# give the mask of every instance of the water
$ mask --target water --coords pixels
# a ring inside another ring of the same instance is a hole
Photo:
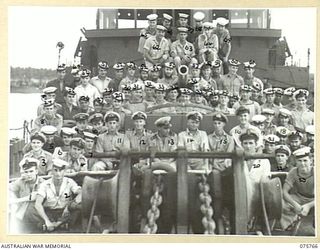
[[[9,93],[9,129],[16,128],[22,128],[24,120],[29,122],[35,119],[37,114],[37,108],[41,103],[40,93]],[[23,138],[23,129],[20,130],[9,130],[9,139],[14,138]]]

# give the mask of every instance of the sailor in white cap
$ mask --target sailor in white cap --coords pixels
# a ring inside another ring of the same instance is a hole
[[[279,109],[282,108],[274,103],[275,96],[275,92],[273,88],[265,88],[263,92],[265,96],[265,103],[262,105],[261,106],[262,109],[270,109],[274,110],[276,117],[279,113]]]
[[[101,97],[101,96],[97,88],[91,84],[90,83],[90,77],[91,71],[87,69],[83,69],[80,73],[81,80],[81,84],[77,86],[74,90],[76,94],[76,101],[78,104],[79,106],[79,100],[81,96],[88,96],[89,98],[89,105],[92,109],[93,107],[93,100],[97,98],[97,97]]]
[[[171,45],[171,40],[173,35],[172,22],[173,17],[170,15],[166,13],[163,13],[161,23],[167,30],[166,29],[165,37],[169,42]]]
[[[263,153],[269,154],[273,154],[275,150],[276,145],[278,144],[280,140],[278,136],[273,134],[269,134],[264,136],[264,148]]]
[[[245,74],[244,77],[244,84],[249,86],[254,87],[254,85],[256,89],[259,89],[261,94],[262,94],[263,88],[263,83],[260,79],[255,76],[254,75],[255,70],[256,66],[256,62],[252,59],[248,61],[243,63],[244,67]]]
[[[43,180],[42,178],[38,176],[38,168],[40,164],[40,161],[34,158],[25,158],[20,161],[19,165],[20,169],[20,178],[14,181],[9,184],[9,192],[10,214],[10,233],[13,230],[19,233],[28,233],[32,232],[33,223],[32,212],[34,209],[34,202],[36,198],[39,187]]]
[[[63,93],[65,103],[62,107],[62,108],[57,110],[57,113],[61,115],[62,116],[64,121],[73,120],[73,116],[78,113],[80,112],[80,108],[74,104],[76,104],[75,96],[76,94],[72,88],[66,87],[64,92]]]
[[[119,91],[122,91],[122,87],[120,86],[126,85],[130,85],[138,81],[137,76],[136,78],[135,74],[137,67],[135,63],[133,62],[127,62],[126,65],[126,77],[121,80],[119,88]]]
[[[39,132],[34,132],[36,133],[31,134],[30,141],[31,149],[29,153],[24,154],[23,158],[34,158],[40,161],[40,165],[38,167],[38,174],[41,175],[45,175],[50,174],[50,173],[52,169],[52,154],[44,150],[43,149],[43,145],[44,145],[46,141],[46,137],[43,133]]]
[[[274,103],[278,106],[280,107],[284,106],[282,104],[282,101],[284,93],[284,89],[279,87],[275,87],[274,89],[275,95]]]
[[[314,220],[314,211],[315,199],[314,195],[315,191],[314,174],[314,167],[310,158],[311,150],[309,147],[304,147],[297,150],[292,153],[294,155],[296,163],[296,167],[289,172],[285,182],[283,186],[283,198],[284,198],[282,214],[281,218],[280,223],[283,229],[286,229],[296,221],[298,220],[298,216],[302,216],[304,217],[309,215],[311,218],[308,223],[311,225],[306,225],[310,231],[310,235],[315,235],[315,230],[313,225],[312,227],[312,216]]]
[[[164,67],[163,76],[158,82],[163,84],[167,87],[172,86],[178,83],[179,78],[178,78],[177,74],[175,74],[176,67],[174,63],[170,61],[171,62],[167,61],[169,62],[164,63]]]
[[[120,115],[115,112],[111,111],[106,113],[104,119],[108,130],[104,133],[99,135],[97,140],[96,149],[97,153],[120,151],[122,149],[130,149],[130,144],[129,140],[125,134],[119,132]],[[95,170],[118,169],[119,160],[114,158],[104,158],[100,161],[93,165],[92,169]],[[100,164],[102,160],[103,164]]]
[[[261,114],[265,116],[266,117],[264,133],[267,135],[270,134],[275,134],[276,132],[276,127],[277,127],[274,123],[275,111],[273,109],[267,108],[263,108],[261,112]]]
[[[62,64],[58,66],[57,71],[57,78],[53,80],[48,82],[46,85],[46,87],[54,87],[57,89],[55,93],[56,95],[55,101],[60,104],[63,105],[64,105],[63,91],[64,91],[65,87],[69,87],[73,88],[76,87],[72,84],[74,83],[66,82],[65,75],[66,77],[66,65],[64,64]]]
[[[144,63],[142,64],[138,67],[139,71],[139,77],[137,81],[138,84],[140,84],[144,85],[144,82],[148,80],[149,76],[149,70],[147,66],[146,68],[146,66]]]
[[[39,116],[43,114],[44,112],[44,103],[48,101],[50,101],[54,102],[54,106],[57,112],[61,110],[63,106],[55,101],[56,97],[56,93],[57,89],[56,87],[46,87],[48,88],[44,88],[42,92],[41,99],[43,103],[38,106],[37,112],[37,116]]]
[[[291,124],[292,118],[292,112],[287,109],[283,108],[281,108],[280,107],[278,117],[277,117],[278,122],[278,126],[282,126],[287,128],[291,131],[295,131],[295,129],[293,125]]]
[[[154,65],[160,64],[160,65],[166,61],[169,57],[169,43],[167,39],[164,36],[167,29],[163,26],[161,25],[157,25],[156,28],[156,35],[148,38],[145,43],[143,49],[144,49],[144,53],[145,63],[148,68],[153,66]]]
[[[312,147],[310,148],[314,149],[314,140],[315,130],[315,126],[313,125],[308,125],[305,130],[306,134],[306,142],[304,144],[307,146]]]
[[[189,88],[180,88],[180,95],[178,98],[179,103],[184,104],[184,106],[177,106],[176,108],[176,112],[182,114],[180,113],[185,114],[189,112],[193,111],[193,107],[191,105],[189,106],[187,105],[191,104],[191,97],[193,93],[193,91]]]
[[[171,45],[170,54],[173,58],[177,69],[182,65],[187,65],[187,66],[191,63],[191,59],[195,56],[195,49],[193,44],[188,41],[187,42],[188,34],[188,28],[186,27],[177,27],[177,40],[172,43]]]
[[[166,92],[168,88],[167,87],[167,86],[161,83],[157,83],[156,85],[155,83],[155,101],[154,103],[150,105],[151,111],[151,113],[155,113],[170,114],[175,113],[175,108],[173,104],[171,107],[158,107],[158,105],[162,105],[169,104],[169,102],[165,100]]]
[[[57,114],[57,112],[54,106],[54,102],[49,101],[45,101],[44,104],[44,113],[36,118],[34,122],[34,128],[36,131],[40,131],[40,130],[43,126],[50,125],[56,127],[57,131],[60,132],[63,122],[63,118],[61,115]]]
[[[183,131],[178,134],[178,147],[185,147],[187,151],[194,151],[205,152],[209,151],[209,145],[207,133],[203,130],[199,130],[201,120],[203,119],[203,115],[200,112],[194,111],[186,114],[187,120],[187,130]],[[208,170],[208,159],[195,159],[189,158],[187,162],[189,169],[197,170],[201,169],[202,170]]]
[[[212,77],[215,82],[216,82],[217,88],[218,90],[222,90],[223,88],[223,80],[221,72],[221,68],[222,62],[220,59],[218,59],[213,62],[212,63]]]
[[[271,164],[271,171],[282,172],[289,172],[292,168],[292,167],[288,162],[288,158],[290,157],[291,153],[291,151],[287,145],[276,145],[275,148],[275,164]]]
[[[35,207],[39,217],[35,222],[40,224],[44,224],[43,231],[52,231],[66,223],[70,224],[70,227],[73,227],[80,215],[81,207],[81,187],[72,179],[64,176],[66,167],[68,166],[68,162],[64,161],[60,159],[53,159],[53,165],[52,178],[49,179],[43,182],[40,186],[36,200]],[[54,192],[51,190],[61,190],[58,192]]]
[[[259,104],[255,101],[251,100],[252,88],[251,86],[247,85],[241,85],[240,90],[240,100],[234,104],[232,108],[235,110],[237,110],[240,106],[244,106],[250,110],[250,118],[251,118],[255,115],[257,115],[261,113],[261,108]]]
[[[276,135],[279,137],[280,141],[279,139],[279,144],[287,144],[288,142],[288,137],[291,132],[290,130],[285,127],[281,126],[278,126],[276,129]]]
[[[198,51],[199,49],[198,57],[199,63],[202,63],[208,61],[214,61],[219,58],[218,57],[218,50],[219,48],[218,39],[217,35],[213,32],[214,26],[212,22],[204,22],[203,25],[203,33],[199,35],[197,42],[198,42]]]
[[[61,156],[70,150],[70,143],[72,139],[77,133],[75,130],[75,129],[67,127],[62,127],[60,134],[60,138],[62,139],[63,145],[61,146],[56,146],[53,153],[53,157],[56,158]]]
[[[149,37],[153,36],[156,34],[156,30],[158,15],[156,14],[149,14],[147,17],[148,23],[148,27],[141,30],[140,33],[140,37],[139,41],[138,52],[142,54],[144,53],[144,48],[143,50],[146,41]]]
[[[124,73],[125,63],[119,62],[117,62],[117,63],[113,65],[114,74],[114,78],[112,78],[109,84],[109,88],[111,88],[115,90],[116,91],[118,91],[120,84],[121,81],[124,77]]]
[[[56,127],[49,125],[45,125],[47,126],[43,126],[40,131],[42,133],[46,136],[46,141],[43,146],[43,150],[44,150],[50,153],[53,153],[56,147],[60,147],[64,145],[63,140],[59,136],[57,132],[58,132]]]
[[[299,89],[295,91],[293,95],[296,100],[296,108],[291,111],[292,112],[293,124],[295,127],[301,131],[305,131],[306,127],[309,125],[313,125],[314,123],[314,112],[310,110],[307,106],[307,101],[309,94],[308,90],[303,89]]]
[[[115,92],[112,96],[112,108],[108,111],[112,111],[115,112],[120,116],[119,127],[118,129],[123,132],[125,127],[125,117],[132,114],[132,111],[128,109],[124,108],[124,97],[123,93],[119,92]],[[129,101],[129,106],[133,105],[137,105],[135,104],[130,104],[130,102]],[[141,93],[141,90],[137,90],[135,91],[140,91]]]
[[[98,75],[91,78],[90,83],[97,88],[101,96],[102,94],[104,89],[108,87],[109,87],[109,85],[111,80],[112,79],[107,76],[107,72],[109,68],[109,66],[107,62],[105,61],[100,61],[98,64]]]
[[[223,84],[222,88],[228,90],[230,94],[235,95],[239,95],[241,85],[244,85],[244,81],[242,77],[241,76],[237,74],[239,67],[240,64],[241,66],[241,62],[239,60],[235,59],[229,59],[228,62],[228,69],[229,69],[227,74],[223,75],[222,80],[223,78]]]
[[[195,25],[194,29],[190,30],[188,38],[189,41],[194,44],[196,51],[197,55],[198,53],[198,48],[197,41],[199,36],[203,31],[203,22],[205,18],[206,17],[204,12],[200,11],[198,11],[193,14],[193,18]],[[192,31],[194,32],[191,32]]]
[[[257,127],[261,130],[263,136],[264,134],[265,125],[266,117],[264,115],[258,114],[259,115],[254,115],[251,120],[251,124]]]
[[[166,117],[161,117],[157,119],[154,123],[157,129],[157,132],[153,134],[150,138],[150,149],[152,150],[156,150],[159,152],[171,152],[176,150],[178,145],[177,140],[177,134],[172,131],[171,129],[172,125],[170,116],[164,116]],[[176,163],[174,158],[155,158],[153,163],[152,164],[156,165],[157,164],[167,164],[172,167],[171,168],[175,169],[176,167]]]
[[[231,51],[231,38],[230,33],[226,26],[229,22],[230,21],[222,17],[220,17],[215,20],[216,22],[216,27],[215,32],[218,37],[219,44],[219,48],[218,55],[220,59],[223,63],[223,71],[225,75],[229,72],[228,65],[229,56]]]
[[[293,97],[293,93],[297,90],[296,89],[295,87],[290,87],[285,89],[283,95],[284,93],[283,101],[284,103],[288,103],[283,107],[291,111],[292,110],[296,108],[296,101],[294,95]]]
[[[154,83],[158,83],[159,79],[160,79],[160,75],[162,67],[161,65],[154,65],[151,67],[149,67],[149,80],[153,81]]]

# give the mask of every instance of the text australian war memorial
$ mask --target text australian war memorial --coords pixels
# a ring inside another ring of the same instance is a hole
[[[96,29],[81,29],[85,39],[80,39],[74,55],[81,64],[67,65],[59,62],[54,76],[43,84],[37,96],[42,103],[34,109],[34,116],[23,123],[23,137],[10,141],[9,220],[9,233],[29,234],[108,233],[246,235],[299,236],[315,236],[314,159],[314,91],[308,67],[287,66],[292,55],[288,43],[281,30],[271,28],[272,11],[268,9],[158,9],[97,9]],[[59,55],[63,52],[64,42],[58,42]]]

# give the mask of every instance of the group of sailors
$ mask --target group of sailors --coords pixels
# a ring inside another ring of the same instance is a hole
[[[225,26],[229,20],[222,18],[216,19],[217,27],[213,23],[203,22],[204,16],[196,15],[197,27],[192,34],[194,39],[193,43],[187,41],[191,29],[186,22],[188,16],[180,12],[179,17],[180,26],[174,30],[165,25],[172,19],[168,14],[163,14],[163,25],[157,25],[157,15],[148,15],[149,27],[142,31],[140,43],[145,59],[145,64],[138,66],[133,62],[113,64],[114,78],[107,77],[109,66],[104,60],[98,63],[98,75],[92,77],[90,70],[76,66],[71,70],[75,81],[65,82],[66,65],[59,65],[57,69],[57,79],[49,82],[41,95],[42,104],[38,107],[33,129],[30,136],[30,142],[24,147],[24,156],[20,163],[21,178],[10,183],[11,221],[14,229],[30,232],[41,230],[51,231],[75,221],[81,209],[81,187],[74,181],[63,174],[84,171],[115,170],[119,168],[119,159],[107,158],[92,158],[93,153],[104,153],[125,150],[172,152],[182,147],[191,152],[226,152],[243,151],[250,154],[263,153],[275,155],[271,160],[245,160],[246,185],[251,197],[259,197],[258,186],[260,181],[270,176],[272,172],[289,172],[283,183],[284,202],[283,215],[278,225],[283,229],[289,229],[299,216],[307,216],[314,208],[314,114],[307,104],[309,93],[306,89],[271,87],[265,87],[261,80],[254,76],[256,64],[253,60],[243,63],[245,74],[244,78],[236,73],[242,63],[235,59],[228,59],[230,51],[226,53],[225,44],[231,49],[231,38]],[[230,159],[195,159],[187,158],[188,169],[212,171],[222,175],[230,175],[232,163]],[[141,176],[145,170],[153,166],[164,166],[176,172],[176,158],[138,158],[131,163],[134,176]],[[186,117],[185,129],[176,133],[170,128],[176,125],[177,114]],[[229,123],[230,116],[236,116],[238,121],[229,132],[225,128]],[[150,114],[157,114],[157,118],[152,126],[148,126]],[[201,124],[208,116],[210,120],[205,131],[200,129]],[[179,71],[184,64],[188,70],[185,76]],[[173,41],[173,34],[177,34],[177,40]],[[133,126],[128,128],[129,118]],[[152,131],[148,128],[155,126],[156,130]],[[49,180],[41,176],[52,176]]]

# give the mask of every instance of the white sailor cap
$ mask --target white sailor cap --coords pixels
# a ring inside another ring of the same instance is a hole
[[[277,87],[273,89],[275,93],[275,94],[282,95],[284,94],[284,90],[282,88],[278,87]]]
[[[271,144],[275,144],[280,141],[280,139],[277,135],[271,134],[264,136],[264,141],[269,143]]]
[[[187,83],[190,84],[194,85],[195,84],[200,83],[198,82],[202,79],[200,78],[192,78],[188,79]]]
[[[289,110],[284,108],[280,108],[279,111],[279,116],[282,115],[280,116],[287,117],[288,118],[292,116],[292,112]]]
[[[167,89],[167,88],[164,84],[160,83],[155,83],[155,90],[158,91],[166,91]]]
[[[175,64],[172,62],[167,62],[163,64],[165,65],[164,66],[172,69],[175,68]]]
[[[262,108],[261,114],[264,114],[275,115],[275,111],[272,109],[268,108],[264,108],[263,110]]]
[[[120,119],[120,115],[118,113],[111,111],[110,111],[106,113],[104,117],[105,122],[112,121],[118,121],[119,123]]]
[[[273,88],[268,88],[264,90],[263,93],[267,95],[273,95],[274,93],[274,92]]]
[[[307,146],[305,146],[296,150],[292,153],[296,158],[301,158],[307,156],[309,156],[311,152],[311,148]]]
[[[186,19],[190,16],[188,14],[182,13],[178,13],[179,18],[183,18]]]
[[[23,170],[26,170],[32,168],[32,167],[36,167],[37,168],[39,166],[40,162],[39,160],[31,157],[25,157],[27,158],[23,158],[19,163],[19,167]]]
[[[291,151],[287,145],[276,145],[275,150],[275,154],[279,153],[283,153],[287,155],[288,156],[292,155],[291,154]]]
[[[248,85],[241,85],[240,90],[244,92],[251,92],[252,91],[252,87]]]
[[[267,118],[263,115],[258,115],[260,114],[256,115],[253,116],[251,121],[253,122],[251,123],[259,124],[264,123],[266,119]]]
[[[58,158],[54,158],[52,161],[53,165],[53,168],[58,168],[62,169],[66,168],[69,164],[69,163],[63,160]]]
[[[156,120],[154,123],[157,127],[161,127],[170,128],[172,126],[171,121],[171,117],[169,116],[164,116],[166,117],[162,117]]]
[[[146,120],[147,118],[147,114],[141,111],[136,111],[138,112],[134,112],[131,117],[132,120],[136,120],[141,119]]]
[[[136,82],[131,84],[131,89],[132,91],[137,90],[143,90],[144,88],[144,84],[142,83]]]
[[[288,137],[288,136],[290,132],[291,131],[287,128],[283,126],[278,126],[276,129],[276,134],[280,137]]]
[[[57,132],[57,128],[51,125],[46,125],[42,127],[41,126],[40,132],[41,132],[46,135],[52,135]]]
[[[113,69],[118,70],[123,70],[125,66],[125,63],[119,62],[113,65]]]
[[[242,65],[241,64],[241,62],[236,59],[229,59],[228,61],[229,65],[236,66]]]
[[[262,91],[262,86],[257,82],[253,82],[252,85],[252,89],[257,91],[260,92]]]
[[[217,68],[218,68],[222,65],[222,61],[219,59],[215,60],[212,64],[212,67]]]
[[[309,95],[309,91],[305,89],[300,89],[296,90],[293,94],[293,95],[296,99],[300,97],[306,97],[306,99]]]
[[[188,88],[180,88],[181,95],[182,94],[186,95],[190,95],[194,92],[190,89]]]
[[[75,131],[75,129],[67,127],[62,127],[61,130],[61,136],[64,135],[72,136],[78,133]]]
[[[57,90],[57,88],[55,87],[46,87],[48,88],[44,88],[43,91],[44,94],[51,94],[56,92]]]
[[[187,119],[191,119],[197,121],[201,121],[203,118],[203,116],[200,112],[196,111],[192,111],[186,114]]]
[[[155,83],[154,82],[150,80],[145,80],[147,81],[144,81],[145,88],[150,88],[154,89],[155,87]]]
[[[220,17],[216,19],[217,24],[224,26],[228,24],[229,22],[229,20],[223,17]]]
[[[112,99],[119,101],[124,101],[125,97],[125,95],[121,92],[117,91],[119,92],[114,92],[112,95]]]
[[[148,20],[151,21],[155,20],[159,17],[158,16],[157,14],[149,14],[147,17]]]
[[[315,133],[315,126],[313,125],[308,125],[307,127],[306,125],[305,132],[308,134],[314,135]]]
[[[214,28],[214,24],[211,22],[204,22],[203,24],[203,28],[213,29]]]
[[[203,12],[199,11],[198,11],[194,13],[193,18],[194,20],[199,22],[204,20],[205,16],[205,14]]]
[[[167,28],[162,25],[157,25],[156,28],[158,30],[167,31]]]
[[[86,131],[83,132],[84,138],[92,139],[90,140],[95,140],[98,136],[96,134]]]
[[[168,14],[164,13],[163,16],[163,18],[168,20],[170,21],[174,18]]]
[[[250,60],[247,62],[242,63],[244,64],[244,68],[255,68],[256,66],[256,64],[254,60]]]
[[[296,91],[295,87],[288,87],[290,88],[286,88],[284,91],[284,95],[288,96],[292,96],[295,91]]]
[[[105,61],[101,61],[98,63],[98,67],[102,69],[106,69],[105,70],[109,69],[109,66],[107,62]]]

